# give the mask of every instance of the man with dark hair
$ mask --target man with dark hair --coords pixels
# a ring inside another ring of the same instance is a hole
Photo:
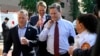
[[[70,36],[74,37],[75,35],[75,31],[73,26],[71,22],[66,20],[62,18],[61,14],[62,12],[61,5],[57,3],[53,3],[49,8],[49,12],[51,17],[51,20],[50,20],[46,23],[42,32],[40,33],[39,38],[40,41],[46,41],[47,39],[47,55],[45,56],[69,56],[68,51],[69,47],[68,38]]]
[[[9,31],[9,27],[7,25],[8,20],[9,22],[9,18],[6,17],[3,23],[2,24],[3,33],[2,31],[3,39],[4,40],[3,43],[5,43],[6,39],[8,36]]]
[[[83,50],[91,50],[92,46],[93,47],[96,40],[96,35],[97,37],[96,31],[98,22],[96,17],[92,14],[83,14],[79,16],[76,21],[76,30],[78,33],[78,34],[75,38],[75,43],[74,44],[70,49],[71,52],[72,50],[71,54],[73,54],[73,51],[76,52],[74,51],[78,52],[76,51],[80,49],[81,51],[82,49],[83,53],[82,55],[84,56],[88,56],[91,54],[88,52]],[[80,54],[79,52],[77,55]],[[74,49],[77,49],[76,50]],[[84,54],[85,53],[87,54]]]
[[[44,1],[40,1],[37,3],[37,7],[38,15],[32,16],[30,20],[30,24],[34,26],[36,26],[36,27],[38,30],[38,34],[40,34],[40,33],[44,27],[44,25],[49,19],[50,21],[50,16],[47,14],[46,13],[47,6],[45,2]],[[43,42],[39,41],[39,52],[38,52],[40,56],[44,56],[46,52],[46,41]]]

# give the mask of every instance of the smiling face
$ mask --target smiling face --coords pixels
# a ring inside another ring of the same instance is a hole
[[[46,8],[44,6],[40,6],[39,4],[38,8],[38,12],[42,17],[46,12]]]

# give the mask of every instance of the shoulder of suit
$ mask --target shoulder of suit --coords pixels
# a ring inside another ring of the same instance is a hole
[[[1,23],[4,24],[6,22]]]
[[[30,19],[40,17],[37,15],[35,15],[30,17],[32,18]]]
[[[10,27],[10,31],[13,31],[19,26],[17,25],[11,28]]]
[[[29,23],[27,27],[31,29],[37,30],[35,26],[33,26],[30,24]]]
[[[47,13],[46,16],[50,17],[49,13],[48,15]]]
[[[47,17],[50,19],[51,16],[48,14],[46,14],[46,18]]]

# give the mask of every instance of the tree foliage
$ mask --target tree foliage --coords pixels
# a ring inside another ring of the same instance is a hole
[[[80,13],[79,9],[79,5],[78,0],[71,0],[71,14],[73,18],[73,19],[77,19],[76,18],[79,14]]]
[[[39,0],[21,0],[19,4],[19,7],[20,5],[22,9],[23,8],[29,11],[30,12],[36,12],[37,10],[36,5],[38,1],[41,1]],[[42,0],[44,1],[48,4],[46,5],[50,5],[56,1],[58,0]]]
[[[81,4],[83,8],[83,12],[92,13],[95,5],[95,0],[82,0],[82,3]]]
[[[39,0],[21,0],[19,4],[21,7],[22,8],[23,8],[29,11],[30,12],[35,12],[36,10],[36,5]]]

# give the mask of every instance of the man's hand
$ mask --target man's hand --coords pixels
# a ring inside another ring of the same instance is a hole
[[[49,30],[52,25],[53,25],[54,21],[53,20],[49,20],[47,23],[47,27]]]
[[[29,40],[24,37],[21,37],[21,44],[24,45],[28,45],[29,44]]]
[[[7,56],[7,53],[3,53],[3,55],[1,56]]]
[[[70,55],[73,55],[74,48],[72,47],[74,46],[70,46],[68,52]]]
[[[37,23],[36,24],[37,27],[42,26],[43,26],[43,24],[42,20],[39,19]]]
[[[81,49],[84,50],[90,49],[90,44],[86,42],[82,44]]]

